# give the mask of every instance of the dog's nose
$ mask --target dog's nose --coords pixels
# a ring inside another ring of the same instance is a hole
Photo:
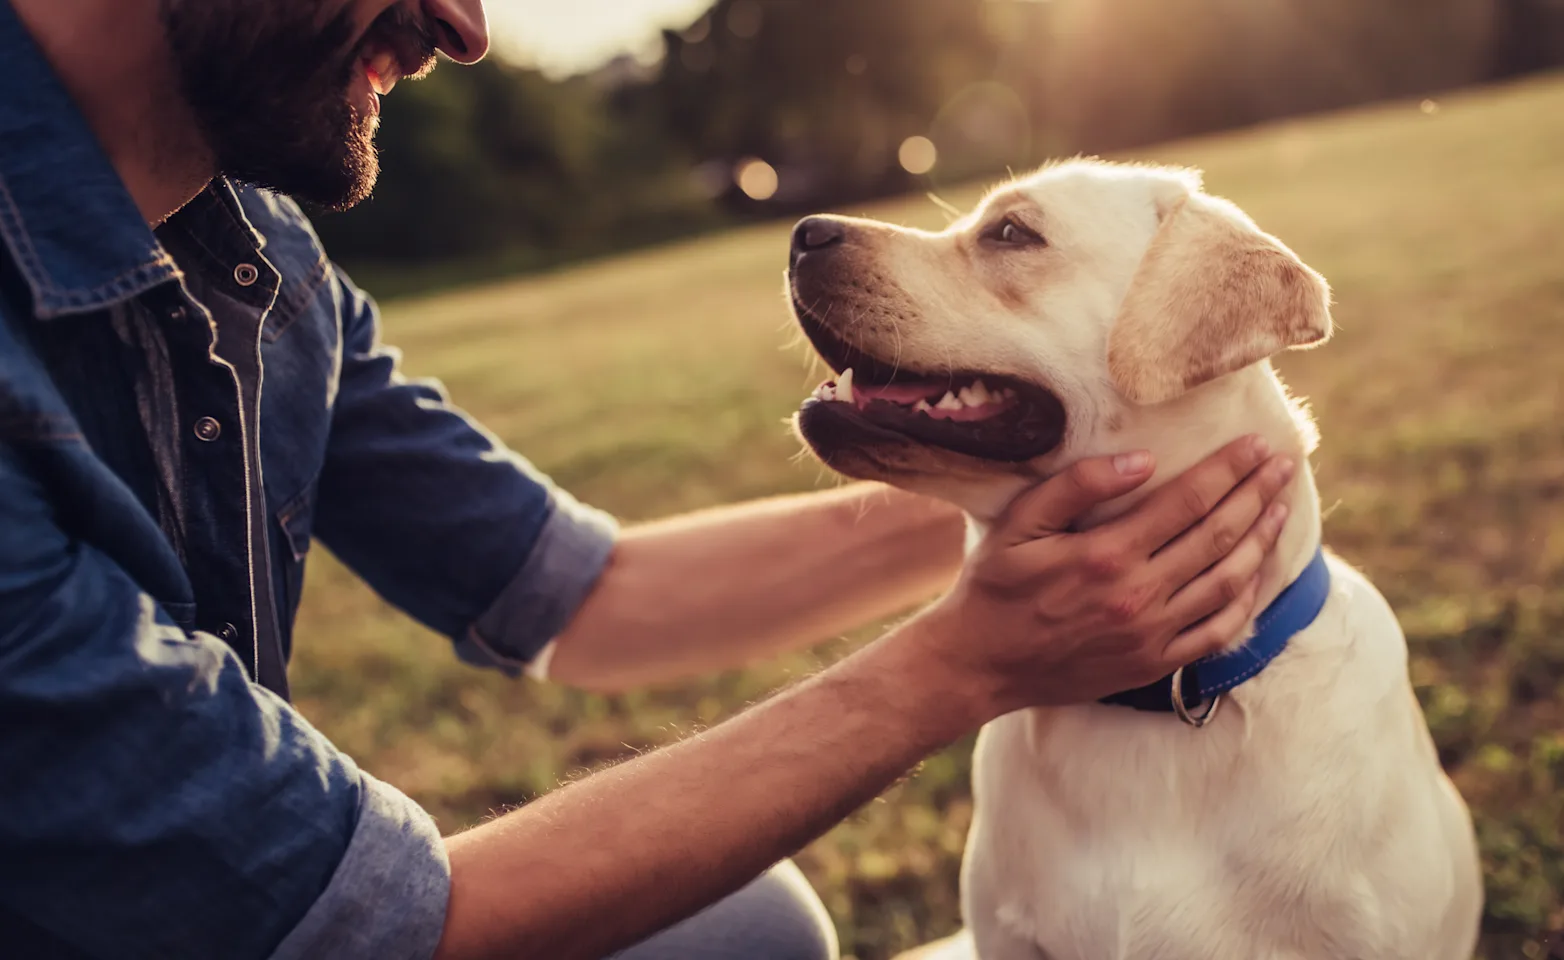
[[[846,229],[841,221],[830,218],[817,216],[805,218],[796,225],[792,237],[792,248],[794,260],[806,253],[820,250],[839,244],[845,239]]]

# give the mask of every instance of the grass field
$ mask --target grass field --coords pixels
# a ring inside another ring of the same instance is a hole
[[[1374,578],[1399,612],[1412,644],[1413,676],[1446,763],[1477,813],[1490,895],[1483,952],[1491,960],[1538,956],[1539,932],[1564,921],[1564,184],[1564,77],[1424,104],[1397,104],[1137,152],[1136,157],[1201,166],[1213,191],[1233,198],[1333,281],[1340,334],[1327,348],[1284,360],[1284,375],[1313,401],[1326,440],[1315,462],[1328,512],[1327,542]],[[405,350],[410,373],[442,377],[458,401],[575,493],[631,522],[693,507],[833,482],[798,453],[782,422],[811,385],[803,349],[792,343],[781,293],[788,227],[779,223],[559,273],[387,308],[387,338]],[[815,652],[674,688],[610,700],[482,674],[457,664],[444,643],[385,607],[321,550],[312,567],[301,625],[295,684],[302,709],[369,770],[411,792],[450,831],[549,790],[565,777],[726,717],[868,635],[842,639]],[[952,929],[957,920],[956,873],[969,812],[967,746],[956,747],[807,850],[799,858],[837,920],[846,952],[870,960]],[[936,206],[921,197],[865,212],[927,227],[944,222]],[[977,196],[975,185],[945,194],[963,206]]]

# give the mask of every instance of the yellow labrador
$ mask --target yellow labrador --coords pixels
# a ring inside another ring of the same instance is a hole
[[[1406,641],[1387,603],[1361,574],[1323,550],[1314,478],[1303,468],[1284,494],[1292,510],[1275,554],[1262,572],[1261,614],[1226,654],[1117,703],[1014,713],[990,724],[979,737],[973,772],[976,813],[961,874],[965,933],[919,956],[1005,960],[1466,960],[1474,950],[1483,896],[1471,816],[1442,769],[1408,679]],[[964,508],[976,537],[1023,490],[1081,458],[1144,448],[1157,454],[1157,478],[1086,519],[1100,524],[1230,440],[1256,432],[1303,464],[1317,441],[1312,423],[1272,371],[1271,355],[1323,342],[1331,333],[1326,281],[1232,204],[1204,193],[1197,173],[1075,160],[998,188],[972,214],[937,234],[849,218],[810,217],[796,228],[788,287],[799,324],[837,375],[802,405],[796,426],[816,455],[837,471],[941,497]]]

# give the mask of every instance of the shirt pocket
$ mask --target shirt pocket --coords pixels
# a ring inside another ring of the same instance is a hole
[[[332,291],[327,282],[331,274],[330,264],[321,253],[313,260],[285,256],[268,246],[268,258],[283,277],[277,299],[264,322],[261,338],[264,343],[274,343],[299,319],[321,312],[334,320],[331,301]]]
[[[275,564],[278,570],[276,597],[280,623],[286,641],[291,648],[292,629],[302,595],[306,563],[311,544],[317,485],[313,482],[276,511],[274,533],[279,539],[273,551]]]

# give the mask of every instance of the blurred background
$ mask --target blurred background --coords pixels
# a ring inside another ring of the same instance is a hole
[[[1312,112],[1502,80],[1564,63],[1564,3],[1559,0],[909,0],[578,0],[500,0],[490,4],[501,55],[472,70],[447,69],[387,100],[382,135],[385,175],[373,202],[320,225],[336,257],[366,276],[390,274],[391,291],[565,262],[743,222],[942,186],[1055,157],[1118,150]]]
[[[789,323],[781,290],[791,219],[826,208],[937,229],[1006,172],[1078,152],[1191,165],[1333,281],[1339,334],[1328,347],[1281,361],[1284,377],[1311,401],[1326,439],[1316,459],[1331,546],[1371,575],[1396,608],[1411,640],[1413,678],[1444,760],[1477,814],[1489,892],[1483,955],[1491,960],[1544,956],[1545,933],[1564,926],[1564,332],[1564,0],[571,0],[490,0],[500,54],[473,70],[448,66],[387,98],[380,141],[385,172],[375,197],[351,213],[316,218],[331,253],[386,306],[386,333],[414,375],[440,376],[460,404],[576,494],[631,522],[707,505],[831,484],[782,424],[816,380]],[[410,792],[453,830],[545,792],[579,773],[718,721],[873,636],[873,628],[810,653],[673,688],[608,699],[481,674],[456,663],[443,642],[388,608],[318,549],[302,614],[297,690],[304,711],[369,770]],[[945,753],[800,856],[855,958],[874,960],[955,929],[958,861],[970,812],[966,743]]]

